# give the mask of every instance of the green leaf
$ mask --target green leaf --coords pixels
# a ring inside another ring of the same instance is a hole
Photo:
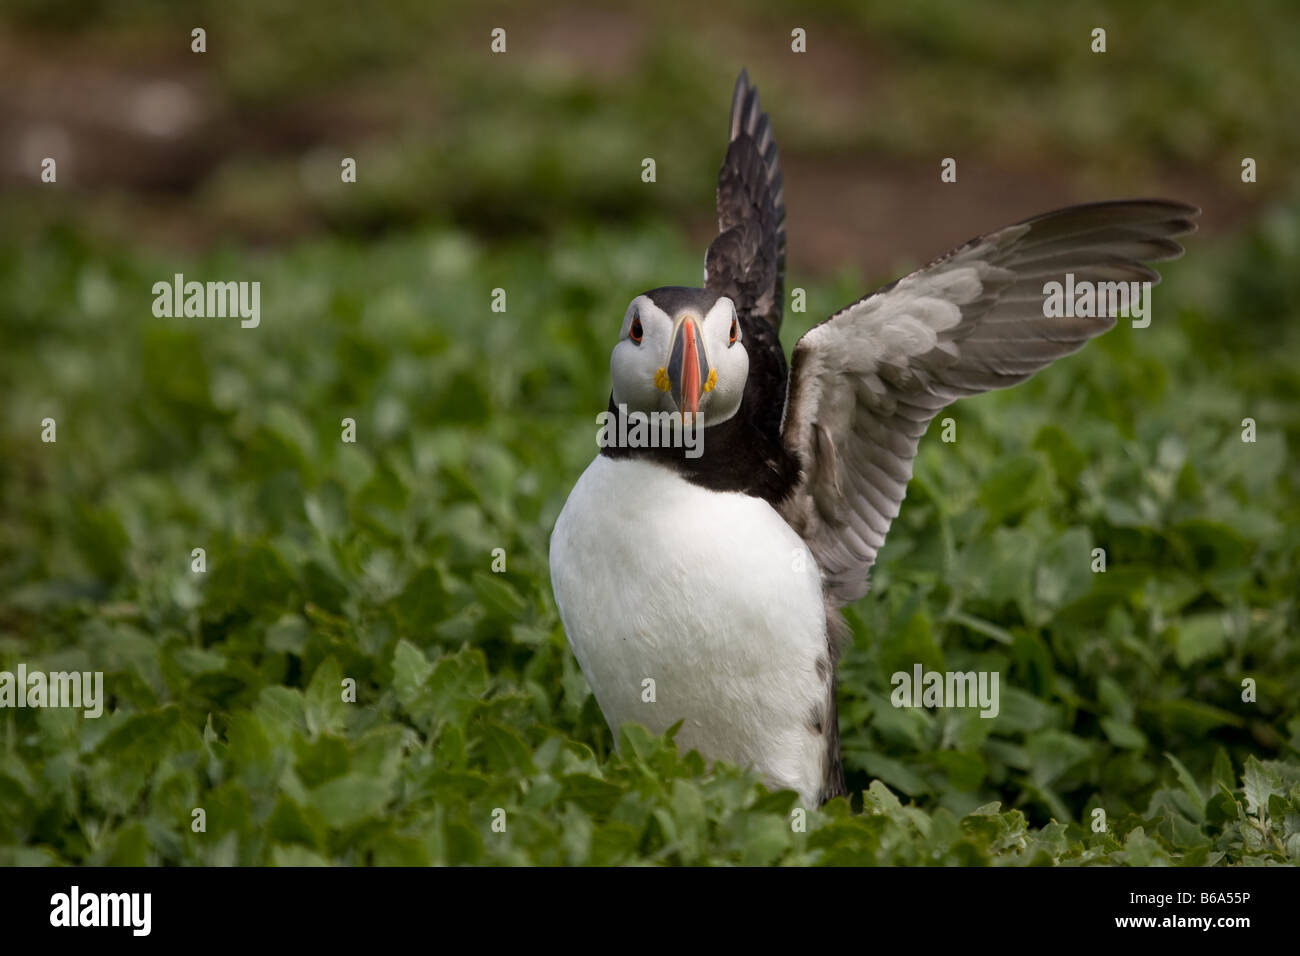
[[[1136,727],[1130,723],[1107,717],[1100,719],[1100,724],[1108,739],[1117,747],[1135,750],[1141,750],[1145,748],[1148,742],[1146,736]]]
[[[564,786],[563,799],[574,802],[583,809],[589,812],[605,815],[609,813],[622,794],[621,788],[611,783],[588,774],[569,774],[560,779]]]
[[[1291,808],[1289,803],[1281,796],[1277,793],[1270,795],[1267,806],[1269,818],[1275,823],[1283,822]]]
[[[885,784],[878,780],[873,780],[863,795],[864,812],[886,815],[900,822],[906,823],[902,805],[897,796],[893,794]]]
[[[1080,598],[1091,590],[1094,576],[1091,570],[1091,540],[1087,531],[1081,528],[1072,528],[1055,537],[1041,552],[1035,576],[1035,596],[1039,605],[1047,610],[1054,610]]]
[[[762,866],[770,864],[779,857],[791,841],[791,827],[779,817],[767,815],[754,815],[746,817],[740,865],[749,866]]]
[[[1146,835],[1142,826],[1133,829],[1128,835],[1124,843],[1124,861],[1128,866],[1147,867],[1157,863],[1167,863],[1169,859],[1168,855],[1157,842]]]
[[[1218,746],[1214,759],[1212,773],[1212,780],[1215,785],[1221,785],[1229,789],[1235,786],[1237,778],[1230,758],[1224,748]]]
[[[1246,761],[1242,781],[1242,787],[1246,803],[1246,811],[1250,814],[1262,817],[1267,809],[1270,797],[1280,793],[1280,781],[1275,773],[1267,769],[1252,755]]]
[[[536,772],[529,745],[521,735],[510,727],[497,723],[487,723],[478,728],[481,742],[482,754],[490,772],[500,775],[515,774],[532,774]]]
[[[311,741],[299,739],[295,741],[294,748],[296,756],[295,770],[306,787],[314,787],[347,772],[350,762],[350,755],[346,742],[340,738],[323,735]]]
[[[491,574],[480,570],[473,575],[472,583],[475,593],[483,607],[493,614],[509,619],[514,619],[523,614],[527,607],[526,602],[519,596],[509,580],[502,574]]]
[[[277,799],[276,804],[266,824],[267,834],[274,840],[281,843],[299,843],[317,851],[323,846],[324,834],[309,818],[302,808],[282,794]]]
[[[435,708],[428,682],[436,667],[419,648],[402,638],[395,646],[392,663],[394,693],[403,709],[421,729],[428,730]]]
[[[862,755],[861,761],[867,772],[880,779],[872,784],[882,781],[911,796],[919,796],[930,792],[930,788],[924,779],[900,761],[878,754],[871,753]],[[880,784],[882,790],[885,784]]]
[[[1044,495],[1045,491],[1043,483],[1044,473],[1040,460],[1034,455],[1021,455],[1008,458],[998,464],[989,474],[982,484],[979,496],[980,503],[988,513],[988,520],[991,525],[1000,524],[1013,515],[1018,514]]]
[[[1041,785],[1050,785],[1071,769],[1089,759],[1093,753],[1093,747],[1086,741],[1074,735],[1054,730],[1046,730],[1032,734],[1028,739],[1026,745],[1032,761],[1031,777]]]
[[[1240,727],[1244,725],[1244,720],[1234,713],[1215,707],[1190,700],[1167,700],[1163,701],[1144,701],[1139,704],[1140,710],[1148,710],[1154,712],[1160,719],[1179,731],[1196,736],[1200,736],[1216,728],[1224,726]]]
[[[1175,648],[1175,658],[1180,667],[1187,668],[1200,661],[1219,656],[1223,651],[1226,645],[1222,616],[1218,614],[1201,614],[1183,619],[1179,625]]]
[[[368,775],[349,774],[332,780],[310,791],[308,795],[309,802],[330,827],[341,828],[381,814],[390,796],[390,788],[386,782]]]
[[[453,654],[444,655],[435,662],[434,669],[427,682],[428,691],[433,705],[432,715],[435,720],[449,722],[461,727],[465,726],[469,715],[478,705],[488,687],[488,672],[483,653],[478,648],[466,647]]]
[[[332,655],[318,665],[304,696],[305,706],[304,711],[308,732],[314,736],[323,733],[336,733],[342,730],[347,714],[346,710],[349,705],[343,701],[342,673],[338,662]]]
[[[1191,799],[1199,814],[1197,819],[1203,819],[1205,810],[1205,798],[1188,770],[1173,754],[1165,752],[1164,756],[1173,766],[1181,786]]]

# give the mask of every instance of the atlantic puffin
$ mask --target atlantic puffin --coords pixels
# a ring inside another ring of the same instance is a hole
[[[794,790],[806,807],[846,794],[839,743],[835,669],[849,634],[839,608],[867,594],[868,574],[905,496],[919,440],[938,412],[959,398],[1016,384],[1115,325],[1116,313],[1045,318],[1046,283],[1157,283],[1160,276],[1142,262],[1174,259],[1184,251],[1173,238],[1192,232],[1199,208],[1167,200],[1124,200],[1072,206],[985,234],[833,314],[797,340],[789,367],[779,339],[786,249],[782,176],[771,124],[744,70],[733,88],[728,143],[717,186],[718,234],[706,251],[703,288],[664,286],[640,294],[629,303],[611,357],[610,417],[671,413],[702,428],[702,449],[608,443],[580,477],[553,527],[549,558],[554,596],[570,645],[612,731],[633,720],[660,734],[679,722],[678,747],[755,770],[772,788]]]

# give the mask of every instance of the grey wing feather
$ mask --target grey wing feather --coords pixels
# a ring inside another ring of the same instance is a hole
[[[780,161],[770,120],[762,110],[756,88],[750,84],[746,71],[742,71],[735,86],[730,119],[729,145],[720,170],[717,197],[719,232],[705,255],[705,287],[732,298],[742,319],[762,319],[779,329],[782,309],[785,254],[785,209]]]
[[[783,442],[802,460],[801,480],[780,508],[785,519],[804,537],[822,569],[828,600],[839,606],[866,594],[868,574],[906,492],[919,439],[939,411],[958,398],[1016,384],[1115,325],[1114,316],[1044,318],[1044,284],[1072,274],[1077,282],[1159,282],[1159,275],[1141,262],[1167,260],[1183,253],[1174,237],[1195,231],[1196,207],[1162,200],[1132,200],[1082,205],[1043,215],[977,238],[908,276],[848,306],[808,332],[795,346],[782,433]]]

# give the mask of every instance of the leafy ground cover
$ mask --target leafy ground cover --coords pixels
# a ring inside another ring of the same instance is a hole
[[[101,719],[66,710],[0,709],[0,863],[528,863],[1271,864],[1300,862],[1300,375],[1300,225],[1291,103],[1300,23],[1285,2],[983,7],[935,0],[912,4],[602,4],[600,9],[505,2],[470,12],[415,0],[370,7],[333,1],[308,16],[264,1],[93,4],[16,0],[0,20],[0,115],[66,131],[72,149],[56,190],[0,168],[0,670],[103,670],[109,701]],[[594,452],[595,415],[607,402],[609,341],[631,295],[655,284],[696,280],[734,62],[748,64],[775,119],[789,175],[792,286],[808,290],[808,312],[788,316],[784,342],[870,286],[865,277],[933,253],[934,156],[961,155],[963,191],[942,219],[973,232],[1069,199],[1156,192],[1204,204],[1207,228],[1157,290],[1150,328],[1120,327],[1026,386],[956,405],[957,442],[926,436],[907,501],[875,570],[873,591],[848,612],[855,642],[841,669],[841,732],[853,798],[798,817],[793,798],[629,727],[617,748],[565,643],[549,591],[546,538],[570,487]],[[919,661],[926,669],[998,671],[1002,678],[999,717],[892,708],[890,675]],[[174,275],[261,281],[263,323],[151,317],[152,284]],[[189,91],[188,123],[169,144],[124,122],[121,97],[161,78]],[[484,63],[481,38],[500,22],[510,30],[510,56]],[[347,193],[334,182],[344,149],[364,172]],[[195,21],[208,25],[210,51],[198,60],[184,47]],[[660,164],[653,191],[628,172],[651,150]],[[791,23],[808,29],[809,55],[788,53]],[[1259,183],[1238,184],[1241,156],[1258,160]],[[1085,41],[1097,25],[1110,31],[1104,58]],[[507,313],[489,311],[493,288],[508,292]],[[40,441],[45,417],[57,420],[57,443]],[[355,419],[357,442],[341,442],[342,419]]]
[[[875,573],[873,593],[850,609],[855,645],[843,663],[839,714],[855,813],[841,800],[798,821],[792,793],[771,793],[736,768],[714,767],[632,727],[617,751],[565,642],[548,588],[547,534],[572,483],[594,452],[595,414],[605,406],[609,339],[629,297],[649,282],[696,275],[699,252],[668,228],[572,227],[551,240],[483,244],[453,227],[428,228],[369,242],[323,238],[272,252],[141,253],[56,228],[31,241],[1,240],[0,669],[104,670],[109,703],[100,720],[57,709],[0,711],[0,862],[11,863],[1220,863],[1300,863],[1300,467],[1300,386],[1294,363],[1300,331],[1300,206],[1277,207],[1240,237],[1193,243],[1191,256],[1166,268],[1149,329],[1121,327],[1023,387],[956,405],[957,442],[926,436],[908,498]],[[248,276],[262,281],[262,326],[244,331],[234,319],[153,319],[151,284],[177,270],[196,277]],[[889,675],[920,660],[928,669],[1000,671],[1000,716],[891,708]],[[861,293],[859,278],[804,281],[810,301],[784,338]],[[40,441],[42,418],[57,420],[57,443]],[[489,311],[495,287],[507,289],[508,312]],[[1106,573],[1090,570],[1094,547],[1107,550]],[[357,442],[341,442],[342,419],[355,419]],[[1257,422],[1257,442],[1241,441],[1246,417]],[[206,573],[191,571],[197,547],[206,549]],[[356,703],[342,700],[343,680],[356,681]]]

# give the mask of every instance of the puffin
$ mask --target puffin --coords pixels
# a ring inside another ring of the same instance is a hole
[[[984,234],[834,313],[798,339],[788,363],[780,341],[786,249],[783,179],[771,122],[744,70],[734,86],[727,146],[717,185],[718,232],[705,253],[703,287],[663,286],[638,294],[627,307],[610,359],[609,434],[629,439],[605,441],[568,496],[551,534],[549,561],[554,598],[569,644],[617,741],[620,725],[633,721],[658,734],[674,728],[678,748],[752,770],[772,789],[793,790],[806,808],[847,794],[839,741],[835,668],[851,637],[840,608],[866,595],[870,570],[903,503],[919,442],[933,418],[956,399],[1015,385],[1114,326],[1120,308],[1045,309],[1048,284],[1157,283],[1160,275],[1144,263],[1178,258],[1184,250],[1174,238],[1194,231],[1198,207],[1157,198],[1095,202],[1054,211]],[[636,441],[635,417],[674,424],[677,441]]]

